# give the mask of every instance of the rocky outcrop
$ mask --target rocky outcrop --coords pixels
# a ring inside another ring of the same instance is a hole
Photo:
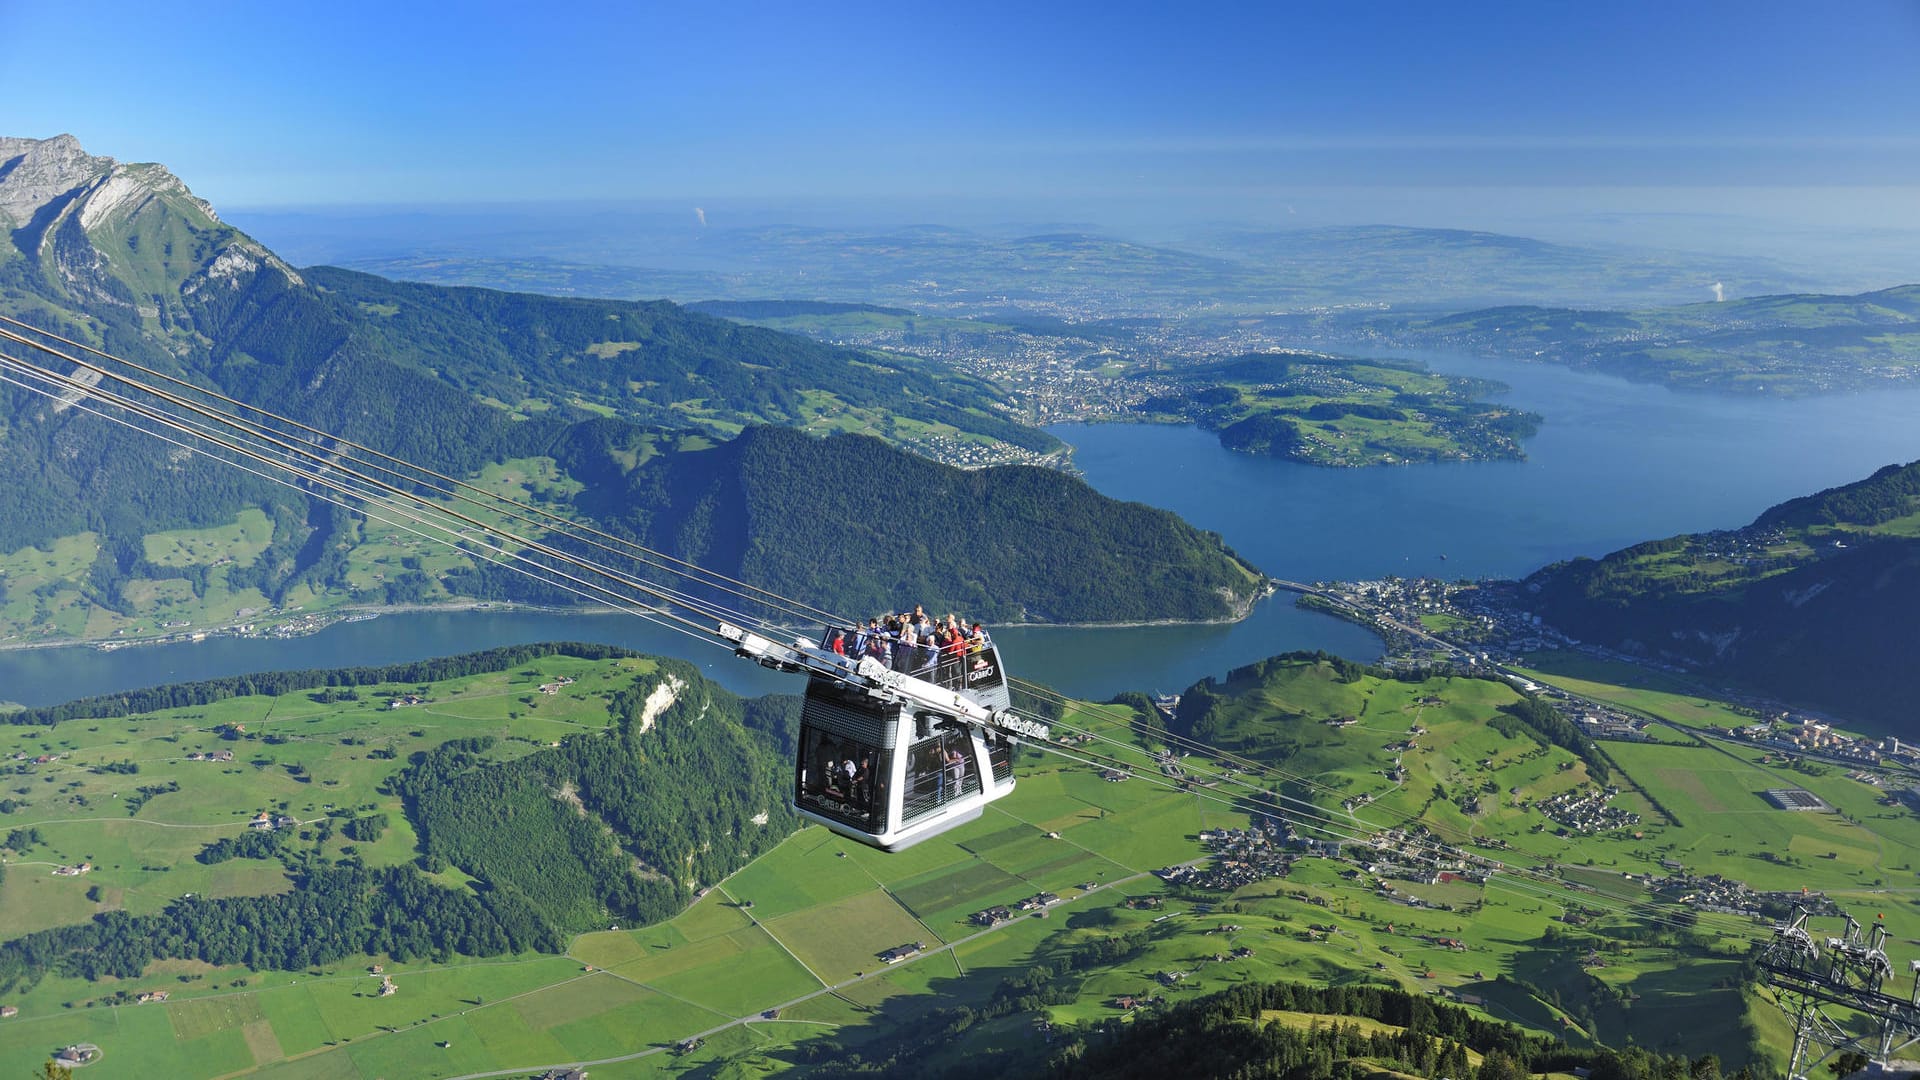
[[[213,209],[167,169],[157,164],[122,164],[112,158],[88,154],[71,134],[43,140],[0,138],[0,215],[19,254],[36,263],[44,279],[57,293],[90,310],[115,309],[139,319],[149,334],[163,340],[192,326],[195,296],[214,287],[235,290],[254,274],[265,270],[299,284],[299,276],[259,243],[221,222]]]
[[[65,134],[46,140],[0,137],[0,221],[11,231],[31,224],[37,215],[104,177],[116,164],[113,159],[88,155],[73,136]]]

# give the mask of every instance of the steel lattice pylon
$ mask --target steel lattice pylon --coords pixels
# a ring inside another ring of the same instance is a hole
[[[1920,1041],[1920,960],[1909,965],[1917,981],[1906,998],[1884,993],[1882,988],[1894,973],[1884,947],[1888,934],[1884,923],[1877,919],[1868,930],[1848,915],[1844,935],[1819,939],[1807,928],[1807,912],[1797,906],[1788,920],[1780,925],[1758,958],[1764,984],[1773,990],[1777,1003],[1795,1024],[1795,1040],[1789,1070],[1789,1080],[1805,1080],[1805,1073],[1836,1053],[1855,1049],[1884,1064],[1895,1052]],[[1815,1045],[1825,1049],[1809,1060],[1807,1054]]]

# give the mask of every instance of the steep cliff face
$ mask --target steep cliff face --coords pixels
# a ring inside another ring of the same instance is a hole
[[[32,287],[43,307],[85,312],[80,326],[92,338],[105,334],[107,323],[119,323],[177,356],[206,341],[208,303],[249,287],[261,273],[289,284],[300,284],[300,276],[255,240],[221,222],[211,206],[191,193],[183,182],[159,164],[122,164],[111,158],[86,153],[70,134],[43,140],[0,138],[0,215],[13,243],[4,254],[16,281]]]

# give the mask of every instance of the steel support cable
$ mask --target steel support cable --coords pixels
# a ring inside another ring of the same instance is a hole
[[[4,381],[155,438],[367,517],[370,505],[446,535],[429,535],[374,514],[373,519],[396,527],[434,543],[457,547],[459,540],[468,539],[462,526],[419,514],[411,509],[315,472],[309,472],[241,444],[231,442],[121,396],[0,353],[0,366],[12,366],[40,381],[60,386],[60,393],[8,379]],[[587,600],[633,614],[641,614],[649,621],[719,647],[728,648],[714,633],[715,628],[657,608],[656,604],[641,601],[501,548],[486,548],[483,559]],[[358,501],[358,506],[327,497],[277,475],[262,472],[98,410],[75,404],[66,394],[95,399],[266,466]],[[806,671],[853,684],[849,671],[797,652],[796,664]],[[497,543],[501,536],[518,543],[514,534],[483,527],[482,534]],[[783,629],[763,624],[755,628],[777,634]],[[650,595],[655,591],[650,584],[640,589]],[[429,511],[438,512],[436,504],[425,503]],[[511,561],[495,558],[494,554],[509,556]]]
[[[1273,792],[1234,777],[1219,776],[1217,780],[1243,788],[1242,800],[1287,815],[1308,819],[1297,823],[1359,842],[1376,842],[1390,830],[1398,832],[1417,819],[1410,818],[1390,825],[1366,820],[1350,814],[1350,820],[1341,819],[1311,802]],[[1394,841],[1401,850],[1474,862],[1506,871],[1510,874],[1535,879],[1558,891],[1581,891],[1581,887],[1538,868],[1513,863],[1464,849],[1450,842],[1404,833]],[[1151,759],[1151,752],[1133,744],[1063,724],[1054,725],[1072,733],[1083,734]],[[1669,923],[1673,920],[1652,913],[1672,910],[1673,906],[1654,900],[1637,901],[1625,898],[1614,899]],[[1096,755],[1102,768],[1120,768],[1132,774],[1133,764],[1110,755]],[[1150,773],[1144,775],[1152,782],[1168,786]],[[1073,702],[1067,702],[1069,709],[1077,708]],[[1283,807],[1282,802],[1296,804]]]
[[[293,419],[65,337],[0,314],[0,324],[11,325],[232,406],[259,415],[378,459],[413,471],[447,485],[539,517],[564,530],[577,539],[584,535],[595,539],[582,541],[609,551],[602,540],[630,550],[618,553],[631,558],[635,550],[681,568],[680,574],[709,587],[719,587],[738,596],[788,611],[809,621],[817,617],[831,623],[845,621],[842,617],[678,558],[543,509],[516,501],[467,482],[382,452]],[[1,327],[0,335],[120,381],[132,380]],[[453,491],[433,485],[422,484],[453,497]],[[411,482],[419,483],[418,477],[408,477]]]
[[[320,462],[328,469],[341,468],[331,450],[314,442],[303,440],[304,446],[296,444],[291,446],[277,437],[279,433],[266,432],[230,415],[189,402],[121,376],[112,376],[117,382],[140,390],[198,415],[212,418],[214,422],[239,432],[246,437],[263,441],[300,456]],[[716,603],[701,600],[656,582],[647,584],[649,588],[673,597],[676,602],[712,613],[724,612],[732,621],[749,621],[745,615],[728,610]],[[435,505],[409,492],[403,492],[384,482],[343,468],[365,482],[375,484],[425,505]],[[679,571],[629,555],[631,559],[676,577],[688,577]],[[375,465],[378,470],[400,478],[410,485],[431,487],[418,484],[417,479]],[[509,530],[498,530],[516,536],[517,542],[536,547],[540,542],[511,534]],[[18,337],[0,328],[0,338],[19,341]],[[65,359],[70,359],[54,350],[40,350]],[[435,506],[436,510],[454,513],[450,508]],[[62,376],[84,385],[77,377]],[[99,370],[83,363],[81,367],[91,370]],[[474,500],[462,498],[468,503],[478,505]],[[695,582],[701,585],[711,587],[711,583]],[[200,426],[197,421],[185,421]]]
[[[422,516],[403,504],[392,504],[375,495],[269,457],[245,446],[228,443],[163,415],[153,415],[146,408],[118,396],[0,354],[0,359],[8,368],[25,372],[40,381],[61,387],[65,394],[0,376],[0,380],[56,401],[62,401],[87,413],[117,423],[172,445],[205,456],[397,528],[431,542],[444,543],[461,534],[456,526]],[[659,618],[657,610],[641,604],[601,586],[581,580],[502,548],[489,548],[480,554],[488,561],[569,592],[584,599],[640,617],[698,640],[724,647],[702,626],[698,632]],[[65,392],[77,394],[135,414],[183,434],[260,463],[272,469],[324,487],[356,501],[357,505],[316,494],[277,475],[264,473],[237,462],[211,455],[203,448],[181,442],[118,417],[88,407],[66,397]],[[1360,831],[1362,826],[1323,816],[1319,828],[1359,843],[1377,843],[1382,837]],[[1081,764],[1095,766],[1110,763],[1129,769],[1129,764],[1109,757],[1104,762],[1078,756],[1050,746],[1045,750]],[[808,670],[845,681],[846,673],[815,663],[803,663]],[[436,535],[414,529],[379,515],[381,511],[391,511],[408,522],[446,534]],[[1210,793],[1196,792],[1200,797],[1237,810],[1236,801]],[[1459,857],[1458,851],[1427,845],[1450,857]],[[1149,777],[1148,781],[1173,790],[1177,786]],[[1550,887],[1566,888],[1558,878],[1549,878]],[[1131,751],[1145,753],[1139,747],[1121,744]],[[1508,871],[1518,874],[1527,872],[1508,865]],[[1532,890],[1545,896],[1544,887]],[[495,556],[508,555],[513,561]]]
[[[1195,786],[1188,790],[1210,792],[1205,797],[1230,804],[1235,799],[1286,818],[1290,824],[1355,843],[1394,848],[1401,854],[1460,860],[1503,871],[1516,878],[1540,881],[1544,887],[1561,892],[1582,892],[1581,887],[1539,868],[1499,859],[1432,837],[1403,831],[1417,817],[1386,824],[1353,816],[1343,819],[1313,803],[1248,784],[1230,777],[1219,777],[1221,781],[1242,787],[1240,794],[1224,796],[1218,789]],[[1118,768],[1157,785],[1174,787],[1150,772],[1134,773],[1135,765],[1117,757],[1082,750],[1094,756],[1082,762],[1104,768]],[[1613,898],[1663,922],[1673,921],[1657,914],[1673,908],[1654,900],[1639,901]],[[1147,756],[1148,752],[1132,744],[1118,743],[1119,747]]]
[[[1562,879],[1531,880],[1523,871],[1516,871],[1511,877],[1491,876],[1484,884],[1488,887],[1564,906],[1568,903],[1564,894],[1573,891]],[[1698,929],[1663,914],[1664,909],[1615,897],[1587,899],[1586,905],[1618,916],[1643,918],[1680,930]],[[1242,812],[1241,806],[1234,801],[1193,789],[1185,789],[1154,776],[1142,776],[1144,780],[1155,786],[1196,796]],[[1044,751],[1074,763],[1090,767],[1100,767],[1100,762],[1080,757],[1071,751],[1047,745]],[[1329,882],[1327,886],[1374,895],[1370,890]],[[1376,838],[1361,834],[1348,837],[1355,844],[1369,844]]]
[[[1487,885],[1565,905],[1569,902],[1565,894],[1573,893],[1580,897],[1579,904],[1620,916],[1642,918],[1680,930],[1697,929],[1667,914],[1676,909],[1671,905],[1582,892],[1565,880],[1531,868],[1497,864],[1508,876],[1490,876]],[[1135,777],[1157,787],[1193,795],[1229,808],[1236,812],[1244,812],[1243,803],[1256,800],[1238,800],[1201,789],[1184,788],[1159,776],[1146,774]],[[1381,837],[1361,831],[1355,826],[1340,822],[1338,827],[1325,829],[1345,841],[1365,846],[1376,846]],[[1088,767],[1105,767],[1100,759],[1083,757],[1070,750],[1043,744],[1040,748],[1045,752]],[[1457,858],[1461,854],[1442,848],[1441,853]]]
[[[1289,773],[1275,765],[1228,751],[1196,739],[1162,730],[1153,732],[1153,737],[1166,742],[1171,746],[1230,764],[1243,771],[1275,774],[1284,779],[1291,779],[1308,787],[1319,789],[1337,795],[1338,791],[1303,775]],[[1009,679],[1010,684],[1041,700],[1067,707],[1078,707],[1077,702],[1044,685],[1020,679]],[[1080,706],[1079,711],[1086,712],[1085,708]]]
[[[652,595],[659,601],[680,604],[703,614],[708,614],[701,605],[661,592],[657,585],[626,579],[597,565],[536,542],[530,542],[506,529],[494,526],[430,502],[385,482],[350,469],[342,469],[348,474],[359,481],[373,486],[377,492],[383,492],[388,496],[406,500],[426,509],[431,513],[437,513],[453,519],[466,525],[480,530],[485,534],[496,539],[504,538],[518,544],[535,549],[550,558],[554,558],[594,573],[600,573],[639,591]],[[153,412],[139,411],[144,408],[127,399],[101,392],[98,388],[67,376],[53,375],[52,378],[67,388],[68,392],[76,392],[92,398],[110,403],[126,409],[135,410],[148,419],[164,424],[190,436],[213,442],[234,453],[240,453],[271,467],[288,471],[311,482],[326,485],[350,498],[359,499],[364,504],[373,504],[378,495],[370,495],[365,491],[332,481],[316,473],[303,472],[292,466],[276,460],[255,451],[251,451],[236,443],[229,443],[215,438],[201,430],[197,430]],[[193,403],[180,399],[176,396],[157,391],[122,376],[117,376],[98,367],[65,355],[32,341],[23,339],[6,331],[0,330],[0,334],[40,351],[75,363],[84,368],[98,372],[105,377],[114,377],[116,381],[129,384],[179,406],[234,428],[277,447],[297,458],[304,457],[315,462],[321,468],[331,469],[340,468],[326,454],[318,453],[290,444],[271,433],[258,429],[249,427],[237,418],[214,410],[208,410]],[[579,588],[560,586],[577,595],[624,610],[632,610],[633,600],[605,589],[540,564],[533,564],[548,574],[556,574],[571,581],[576,585],[607,594],[596,598]],[[450,526],[442,522],[429,523],[413,513],[402,510],[397,507],[388,507],[400,512],[414,523],[441,529],[451,536],[461,536],[461,530],[456,526]],[[667,612],[656,609],[653,613],[698,627],[698,633],[682,629],[684,633],[709,641],[710,628],[696,624]],[[1312,816],[1319,817],[1323,827],[1332,830],[1347,829],[1347,825],[1330,816],[1319,813],[1318,807],[1311,803],[1293,799],[1300,802],[1316,811]],[[49,377],[44,370],[15,358],[7,357],[22,370],[29,371],[43,378]],[[1258,794],[1271,798],[1277,797],[1272,793],[1262,791],[1245,782],[1232,777],[1220,776],[1219,780],[1239,784]],[[1145,753],[1143,749],[1089,732],[1088,735],[1125,747],[1132,752]],[[844,677],[844,673],[839,673],[825,669],[817,665],[809,665],[812,669],[824,675]],[[407,480],[411,483],[418,483],[415,479],[382,467],[376,468],[389,474]],[[1429,845],[1436,850],[1444,852],[1451,857],[1459,857],[1460,854],[1439,845]],[[426,536],[410,529],[406,530],[424,538],[444,543],[453,541]],[[1205,748],[1211,756],[1226,757],[1225,752],[1212,748]],[[537,579],[546,580],[551,584],[551,580],[541,578],[539,574],[532,573],[520,568],[509,566]],[[565,524],[571,524],[546,512],[533,510],[544,517],[552,518]],[[64,400],[63,396],[44,391],[35,390],[57,400]],[[1371,825],[1375,828],[1381,827],[1370,823],[1359,822],[1356,817],[1355,827],[1363,828]],[[376,453],[378,457],[403,464],[408,464],[398,459]],[[289,421],[306,430],[314,431],[325,437],[326,433]],[[160,377],[182,385],[189,385],[155,372]],[[521,553],[512,553],[514,560],[527,561]],[[491,493],[462,484],[472,490],[480,490],[491,498],[499,498]],[[1206,746],[1194,740],[1185,740],[1190,745],[1201,747]],[[1474,856],[1497,865],[1502,865],[1499,860],[1485,859],[1484,857]],[[1264,771],[1270,767],[1253,762],[1254,767]],[[491,562],[506,565],[501,559],[489,558]],[[523,505],[504,499],[498,500],[517,506]],[[477,505],[474,500],[462,497],[464,501]],[[764,590],[756,590],[771,596],[777,595]],[[383,518],[375,518],[389,524],[396,524]],[[529,520],[514,514],[517,520]],[[1507,869],[1518,872],[1516,868],[1508,866]],[[1124,762],[1115,762],[1130,769]],[[501,548],[499,554],[509,554]],[[1283,808],[1274,805],[1274,809],[1280,809],[1285,812]],[[364,505],[360,512],[367,513]],[[696,580],[690,575],[685,575],[691,580]],[[1556,884],[1561,879],[1554,878]],[[86,410],[100,416],[92,410]],[[1306,783],[1314,784],[1307,779]],[[99,350],[89,350],[97,353]],[[646,613],[637,611],[633,613]],[[605,597],[615,598],[610,600]],[[712,584],[706,582],[700,584]]]
[[[266,430],[236,416],[152,387],[0,328],[0,337],[21,342],[39,351],[134,388],[267,443],[287,453],[318,462],[323,468],[340,469],[362,482],[374,485],[391,494],[456,518],[469,526],[512,538],[514,542],[534,548],[551,557],[563,559],[585,568],[594,564],[508,530],[486,524],[433,503],[378,479],[342,466],[335,459],[336,451],[313,441]],[[324,431],[245,404],[230,398],[60,336],[47,333],[49,337],[187,389],[279,420],[333,443],[355,447],[360,445]],[[622,578],[624,584],[658,595],[709,617],[723,614],[731,621],[773,634],[786,634],[790,629],[741,612],[727,610],[712,602],[694,598],[654,582],[638,582]],[[523,508],[566,527],[576,524],[545,511],[523,505],[381,452],[368,450],[374,456],[476,492],[511,506]],[[835,623],[851,624],[800,601],[754,586],[745,586],[760,596],[750,596],[734,591],[742,599],[786,609],[790,613],[819,613]],[[726,581],[732,579],[617,538],[607,537],[626,546]],[[384,466],[372,465],[373,469],[444,494],[445,490]],[[662,564],[641,562],[645,565],[680,576],[695,584],[710,587],[714,585]],[[814,663],[809,669],[844,679],[844,673]],[[60,376],[77,393],[85,384],[69,377]],[[630,554],[594,544],[604,550],[630,558]],[[612,571],[596,566],[594,571],[617,577]],[[0,315],[0,322],[26,325]],[[462,501],[478,506],[475,500],[461,496]],[[509,515],[517,520],[528,521],[523,515]],[[348,457],[357,464],[367,463]]]
[[[631,588],[654,596],[658,602],[683,607],[708,617],[735,616],[716,605],[679,594],[677,590],[624,575],[572,555],[549,544],[521,536],[429,500],[391,484],[340,465],[323,452],[290,444],[267,433],[240,427],[245,434],[295,458],[309,460],[322,469],[343,473],[360,483],[455,520],[489,535],[502,536],[553,559],[614,579]],[[145,410],[149,418],[178,425],[185,423],[176,417],[165,417],[157,408],[105,391],[69,375],[53,372],[13,357],[9,357],[17,365],[44,373],[74,392],[104,400],[111,399],[122,408]],[[134,386],[197,415],[234,427],[223,415],[134,382]],[[214,438],[203,433],[196,437]]]
[[[1273,774],[1283,781],[1289,780],[1308,788],[1322,791],[1330,795],[1340,795],[1344,793],[1310,777],[1252,759],[1236,758],[1245,764],[1241,771],[1256,771]],[[1109,735],[1088,729],[1078,729],[1063,724],[1057,725],[1072,733],[1123,747],[1151,758],[1151,751]],[[1044,688],[1028,684],[1027,692],[1043,700],[1051,700],[1069,711],[1088,712],[1085,707]],[[1207,774],[1212,779],[1249,790],[1263,792],[1269,791],[1244,777],[1229,775],[1222,770]],[[1211,760],[1235,757],[1197,740],[1185,739],[1190,753]],[[1361,824],[1376,828],[1398,828],[1419,820],[1413,816],[1390,824],[1368,821],[1348,810],[1350,817]],[[1275,798],[1319,809],[1317,805],[1296,796],[1270,794]],[[1470,835],[1459,834],[1451,838],[1456,842],[1471,840]],[[1438,825],[1426,825],[1428,829],[1438,835],[1445,835]]]
[[[214,440],[176,424],[163,425],[279,471],[342,494],[342,499],[333,498],[287,479],[208,452],[204,447],[186,443],[69,399],[62,394],[0,374],[0,381],[69,405],[85,413],[121,425],[191,453],[197,454],[437,544],[452,546],[453,538],[464,539],[454,526],[424,518],[317,475],[291,468],[283,463]],[[562,590],[700,640],[724,647],[705,626],[660,611],[656,606],[582,580],[499,547],[483,547],[479,552],[463,549],[497,565]],[[381,511],[394,512],[400,519],[440,533],[425,532],[381,515]],[[18,370],[7,355],[0,353],[0,370]],[[46,373],[29,365],[26,370],[44,379]]]
[[[1305,787],[1319,790],[1331,795],[1341,795],[1340,791],[1303,774],[1292,773],[1277,765],[1231,752],[1196,739],[1162,730],[1151,733],[1154,738],[1167,742],[1170,746],[1190,752],[1212,760],[1225,762],[1242,771],[1272,774],[1284,780],[1291,780]],[[1038,698],[1068,707],[1074,707],[1076,703],[1048,687],[1014,678],[1011,683],[1018,684],[1026,692]]]
[[[245,446],[222,441],[165,416],[152,414],[145,406],[47,372],[32,365],[22,365],[14,358],[0,353],[0,365],[27,372],[44,381],[53,382],[68,392],[97,400],[266,466],[360,502],[359,507],[331,499],[277,476],[262,473],[101,412],[79,406],[63,394],[7,380],[18,386],[80,408],[86,412],[246,471],[395,527],[405,528],[389,518],[369,514],[368,507],[376,507],[446,535],[428,535],[409,528],[405,530],[437,544],[455,546],[467,538],[460,526],[416,513],[403,504],[397,505],[317,472],[306,471]],[[527,558],[523,554],[500,547],[487,549],[539,569],[541,574],[527,574],[550,585],[602,603],[611,601],[623,610],[633,610],[633,605],[645,603],[657,624],[666,619],[697,630],[702,638],[713,638],[713,627],[659,607],[657,600],[643,601]],[[481,533],[497,543],[501,538],[483,529]],[[644,594],[652,595],[652,589],[636,588]],[[506,566],[500,559],[488,558],[490,562]]]

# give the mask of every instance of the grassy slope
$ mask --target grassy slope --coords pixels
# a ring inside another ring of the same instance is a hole
[[[1578,559],[1545,567],[1527,579],[1533,610],[1573,637],[1673,662],[1784,700],[1832,710],[1892,733],[1908,734],[1912,685],[1903,649],[1913,636],[1914,601],[1920,587],[1920,463],[1888,466],[1864,480],[1782,503],[1738,530],[1685,535],[1636,545],[1597,559]]]
[[[1523,459],[1519,440],[1537,428],[1538,417],[1476,399],[1497,388],[1476,381],[1433,374],[1415,365],[1302,354],[1257,356],[1152,375],[1134,372],[1135,379],[1147,379],[1155,394],[1142,408],[1147,419],[1196,422],[1220,433],[1227,446],[1316,464],[1353,467],[1418,461]],[[1292,436],[1277,442],[1247,432],[1258,426],[1290,430]]]
[[[396,998],[372,998],[362,967],[268,974],[161,964],[131,983],[93,986],[50,978],[22,999],[0,1067],[31,1069],[40,1047],[83,1038],[109,1047],[103,1077],[163,1058],[187,1077],[260,1066],[262,1075],[427,1076],[639,1052],[858,977],[854,984],[709,1042],[693,1061],[724,1057],[777,1066],[795,1046],[829,1033],[846,1046],[885,1039],[933,1006],[985,1000],[998,982],[1083,939],[1144,927],[1152,936],[1144,954],[1079,978],[1072,1003],[1049,1009],[1056,1021],[1107,1019],[1112,996],[1158,992],[1157,971],[1189,971],[1175,999],[1253,979],[1347,980],[1382,976],[1416,987],[1451,986],[1488,997],[1490,1014],[1566,1034],[1561,1015],[1597,1024],[1601,1039],[1734,1057],[1758,1015],[1739,996],[1713,986],[1734,964],[1727,952],[1628,946],[1590,972],[1540,940],[1559,905],[1520,879],[1408,889],[1456,909],[1415,909],[1380,898],[1335,862],[1303,860],[1290,878],[1253,885],[1230,897],[1241,909],[1200,915],[1176,897],[1161,913],[1123,909],[1122,897],[1162,891],[1139,871],[1198,856],[1195,831],[1245,820],[1211,798],[1136,782],[1107,784],[1087,770],[1030,761],[1017,791],[974,825],[890,857],[808,828],[667,925],[583,935],[565,958],[531,957],[401,968]],[[275,863],[223,878],[190,858],[210,837],[233,834],[258,807],[317,815],[330,804],[387,808],[396,826],[362,853],[375,864],[412,857],[405,819],[374,784],[398,763],[364,756],[385,743],[403,751],[482,731],[539,740],[605,721],[599,697],[620,679],[581,661],[548,660],[522,674],[487,675],[432,689],[427,707],[386,711],[383,698],[324,706],[300,696],[240,701],[126,722],[76,722],[54,729],[0,729],[0,750],[71,755],[9,779],[7,793],[27,788],[29,805],[0,820],[6,828],[38,823],[47,845],[14,857],[1,910],[6,932],[78,919],[104,906],[147,910],[184,890],[234,893],[275,887]],[[1648,871],[1672,857],[1776,887],[1821,887],[1864,897],[1872,878],[1911,864],[1920,826],[1873,803],[1873,790],[1837,775],[1811,778],[1699,748],[1609,745],[1620,768],[1674,809],[1684,824],[1571,841],[1532,829],[1541,819],[1508,799],[1470,819],[1444,801],[1423,810],[1435,831],[1508,840],[1510,861],[1594,862],[1576,874],[1606,897],[1642,897],[1619,873]],[[1227,742],[1277,728],[1301,747],[1284,767],[1337,789],[1380,794],[1358,817],[1377,825],[1419,812],[1436,782],[1452,792],[1491,782],[1533,800],[1579,781],[1565,753],[1499,737],[1483,720],[1510,693],[1486,682],[1337,682],[1324,667],[1302,664],[1263,686],[1235,686]],[[1766,810],[1750,792],[1760,786],[1810,786],[1867,824]],[[1048,889],[1069,904],[973,940],[968,913]],[[971,1035],[965,1052],[987,1054],[1031,1046],[1029,1020],[1009,1017]],[[1391,755],[1381,747],[1417,723],[1426,729],[1397,794],[1376,770]],[[168,1006],[65,1008],[116,989],[172,988]],[[519,685],[565,672],[581,681],[514,720]],[[873,954],[908,940],[964,945],[885,970]],[[131,821],[112,794],[173,777],[183,790],[153,799]],[[227,721],[291,736],[281,744],[220,742],[208,729]],[[202,743],[245,750],[231,767],[178,760]],[[100,868],[85,879],[55,878],[28,863],[92,859]],[[1750,856],[1778,836],[1801,865],[1780,867]],[[1920,917],[1904,893],[1874,897],[1893,921]],[[87,765],[137,759],[140,775],[90,774]],[[1732,947],[1754,928],[1706,916]],[[1463,937],[1466,953],[1418,941],[1418,934]],[[1323,715],[1358,716],[1360,724],[1338,730],[1317,723]],[[1678,1019],[1714,1001],[1712,1025]],[[1308,922],[1338,925],[1330,939],[1309,940]],[[1250,960],[1212,961],[1238,945],[1255,950]],[[292,781],[287,762],[304,764],[314,782]],[[1609,985],[1640,996],[1625,1010]]]
[[[185,577],[136,577],[124,588],[132,609],[128,615],[89,605],[79,585],[98,550],[98,537],[90,532],[0,555],[0,582],[6,586],[0,602],[0,643],[66,640],[139,640],[246,623],[264,627],[296,617],[294,611],[270,612],[271,602],[257,590],[228,588],[229,569],[252,566],[273,538],[274,523],[259,509],[242,510],[230,523],[206,528],[156,531],[144,535],[145,558],[156,566],[181,569],[204,568],[208,587],[198,596]],[[387,584],[418,571],[423,577],[421,603],[453,600],[437,579],[448,570],[472,568],[476,560],[448,547],[423,539],[395,521],[356,520],[348,537],[347,589],[316,594],[302,587],[287,605],[309,615],[344,607],[383,603]],[[477,487],[521,502],[563,500],[580,490],[580,484],[559,472],[551,458],[523,458],[489,465],[471,480]],[[514,528],[518,523],[465,506],[464,512]]]

